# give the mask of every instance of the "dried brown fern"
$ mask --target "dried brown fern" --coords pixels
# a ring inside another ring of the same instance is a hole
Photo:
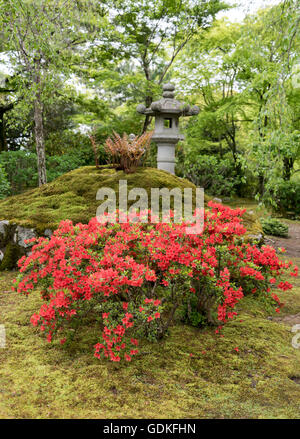
[[[150,145],[151,139],[153,132],[147,132],[138,137],[131,140],[125,132],[122,137],[114,131],[113,133],[113,139],[109,138],[106,141],[104,147],[107,153],[111,156],[113,164],[119,169],[123,169],[125,173],[130,173],[134,172],[139,163],[141,158],[146,152]]]

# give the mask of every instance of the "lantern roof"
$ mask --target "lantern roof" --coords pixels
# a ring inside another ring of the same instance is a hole
[[[144,104],[138,105],[137,110],[140,113],[146,115],[154,115],[173,114],[177,116],[190,116],[197,115],[200,110],[196,105],[192,107],[188,104],[180,102],[180,101],[175,99],[175,93],[174,95],[175,87],[173,84],[169,83],[163,85],[163,97],[159,100],[152,103],[148,109]]]

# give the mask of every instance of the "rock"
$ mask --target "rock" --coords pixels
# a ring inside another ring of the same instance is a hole
[[[11,270],[17,268],[17,262],[21,256],[31,254],[30,249],[31,251],[32,243],[25,243],[25,241],[38,237],[38,234],[35,228],[27,228],[5,220],[0,221],[0,271],[7,270]],[[51,229],[47,228],[44,232],[43,236],[50,238],[53,233]]]
[[[139,104],[136,109],[138,113],[139,112],[140,114],[144,114],[145,110],[146,110],[146,106],[143,104]]]
[[[6,229],[9,224],[9,221],[5,220],[1,221],[0,222],[0,234],[4,234],[3,235],[6,233]]]
[[[218,198],[216,198],[216,197],[211,200],[217,203],[222,203],[222,199]]]
[[[33,238],[37,237],[36,232],[32,229],[24,228],[26,227],[17,226],[15,232],[13,240],[14,242],[15,243],[21,247],[26,248],[30,247],[32,245],[29,243],[25,243],[25,241]]]
[[[257,241],[259,243],[261,243],[262,239],[263,241],[263,236],[260,232],[259,234],[255,235],[257,234],[253,235],[255,234],[249,234],[248,233],[247,238],[252,241]]]
[[[54,232],[50,229],[46,229],[44,232],[44,236],[50,238],[51,238],[51,237],[53,233]]]
[[[9,235],[10,224],[9,221],[5,220],[1,221],[0,222],[0,247],[3,248],[6,246],[7,242],[9,239],[8,235]]]

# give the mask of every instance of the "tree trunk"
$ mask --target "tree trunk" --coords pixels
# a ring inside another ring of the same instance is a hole
[[[294,162],[292,158],[290,158],[284,157],[283,162],[284,164],[283,177],[285,181],[289,181],[291,177],[291,172],[293,168],[294,164]]]
[[[219,134],[219,152],[221,160],[223,160],[223,149],[221,137]]]
[[[243,174],[241,165],[239,161],[238,160],[238,154],[236,141],[235,134],[235,128],[233,125],[233,129],[231,133],[228,129],[228,133],[225,137],[226,141],[228,145],[231,150],[234,162],[234,165],[237,177],[239,178],[239,182],[236,186],[236,190],[237,196],[241,197],[242,191],[242,184],[241,179]]]
[[[143,134],[147,131],[148,127],[150,124],[152,120],[152,117],[150,115],[146,115],[145,117],[144,126],[143,124],[142,134]],[[153,101],[153,97],[151,96],[146,96],[145,102],[146,108],[149,108],[151,104]]]
[[[258,190],[260,195],[263,196],[265,191],[265,179],[264,175],[260,173],[258,177],[259,182],[259,186]]]
[[[1,106],[0,111],[0,152],[2,151],[6,151],[8,150],[7,145],[6,131],[5,122],[5,113],[9,111],[13,108],[13,104],[9,104],[5,106]]]
[[[34,127],[36,147],[37,157],[38,176],[39,180],[39,186],[41,186],[47,182],[46,167],[45,148],[44,137],[43,114],[43,105],[41,101],[41,97],[39,92],[36,93],[36,98],[34,102]]]
[[[0,109],[0,152],[8,150],[7,149],[7,145],[5,132],[5,128],[4,111],[3,113]]]

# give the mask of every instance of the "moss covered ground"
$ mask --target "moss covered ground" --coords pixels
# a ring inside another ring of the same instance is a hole
[[[183,188],[191,188],[195,197],[195,185],[189,181],[172,175],[159,169],[140,167],[132,174],[126,174],[122,171],[118,171],[107,166],[103,166],[99,169],[93,166],[86,166],[74,170],[43,186],[0,201],[0,220],[9,220],[14,223],[31,228],[35,228],[41,235],[47,229],[55,229],[61,220],[69,219],[76,223],[80,222],[86,223],[92,218],[96,216],[96,211],[101,202],[96,200],[97,191],[102,187],[109,187],[116,191],[118,203],[119,180],[127,180],[128,191],[134,188],[145,188],[148,194],[148,199],[150,204],[151,188],[180,188],[183,192]],[[245,219],[245,224],[249,229],[249,233],[260,233],[262,229],[254,216],[246,214]],[[206,203],[210,198],[205,195]]]
[[[157,343],[143,342],[141,355],[125,365],[99,361],[93,357],[93,346],[98,340],[98,326],[90,322],[76,333],[71,344],[62,346],[56,340],[50,345],[29,322],[30,316],[42,305],[38,294],[25,297],[9,291],[15,272],[0,272],[0,324],[5,325],[7,340],[6,348],[0,348],[0,418],[246,418],[300,418],[300,351],[292,347],[291,342],[293,334],[284,322],[273,320],[274,312],[252,297],[246,297],[240,303],[239,318],[225,326],[223,339],[216,335],[213,328],[197,329],[180,324],[172,327],[169,336],[164,340]],[[41,233],[47,228],[55,228],[62,219],[71,219],[75,222],[86,222],[95,215],[97,206],[96,193],[99,188],[104,186],[118,189],[118,180],[127,179],[129,188],[144,187],[149,192],[151,187],[195,187],[192,183],[155,169],[141,168],[134,174],[126,175],[122,172],[107,168],[84,167],[71,172],[42,187],[0,202],[0,219],[7,219],[18,224],[36,228]],[[291,292],[279,294],[287,302],[282,314],[298,314],[300,307],[300,281],[296,278],[297,288]],[[246,215],[246,224],[252,234],[261,232],[256,213]]]
[[[92,346],[98,339],[97,327],[91,324],[81,328],[69,346],[61,346],[58,341],[48,344],[38,331],[29,324],[30,315],[40,307],[40,300],[38,294],[25,297],[9,291],[15,272],[1,272],[0,277],[0,323],[5,325],[7,336],[7,347],[0,350],[0,418],[225,418],[300,418],[300,349],[294,349],[291,344],[292,334],[288,325],[269,319],[275,313],[270,310],[265,310],[263,304],[251,297],[244,298],[240,303],[240,313],[238,318],[224,327],[224,338],[217,337],[213,328],[199,329],[181,325],[171,327],[170,337],[158,343],[143,342],[141,355],[128,364],[114,364],[94,359]],[[297,314],[300,308],[300,278],[294,280],[297,286],[294,291],[279,294],[286,304],[282,314]]]

